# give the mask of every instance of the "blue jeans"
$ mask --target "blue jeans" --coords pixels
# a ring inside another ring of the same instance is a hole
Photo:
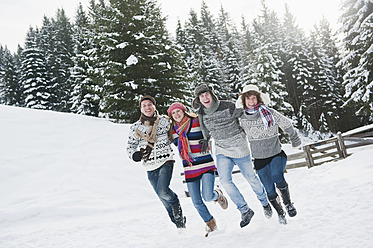
[[[219,154],[216,156],[217,160],[217,168],[220,180],[225,190],[228,194],[230,198],[237,207],[237,209],[242,213],[246,213],[249,209],[247,203],[242,195],[232,180],[232,171],[235,164],[238,166],[243,176],[247,181],[257,196],[258,199],[264,207],[269,204],[266,195],[265,190],[263,186],[254,172],[253,167],[251,160],[250,155],[240,158],[232,158]]]
[[[275,183],[277,187],[286,186],[287,184],[284,177],[284,172],[286,167],[287,159],[286,157],[282,156],[277,156],[272,159],[272,161],[263,168],[257,171],[259,177],[266,190],[269,199],[273,199],[277,196]]]
[[[213,217],[210,213],[203,201],[202,198],[207,202],[212,201],[216,201],[219,195],[214,189],[215,175],[208,173],[204,173],[201,178],[202,179],[187,183],[187,187],[192,200],[194,206],[205,223],[213,219]],[[202,185],[202,191],[200,190]]]
[[[180,203],[178,197],[169,187],[173,171],[174,162],[167,162],[160,167],[152,171],[147,171],[148,179],[156,193],[159,198],[166,209],[170,218],[173,223],[176,223],[172,212],[172,207]]]

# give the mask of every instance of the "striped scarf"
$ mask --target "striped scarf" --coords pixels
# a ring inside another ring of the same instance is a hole
[[[186,133],[189,128],[191,123],[191,119],[185,115],[182,120],[178,123],[175,123],[174,128],[179,137],[178,142],[178,148],[180,155],[182,159],[188,162],[189,166],[192,166],[192,162],[194,161],[193,157],[191,155],[191,151]]]
[[[248,114],[254,114],[259,111],[260,116],[264,124],[265,129],[266,129],[272,125],[270,124],[274,125],[275,123],[275,121],[272,114],[268,108],[268,107],[261,103],[258,104],[253,107],[254,108],[248,109],[249,108],[245,107],[245,112]]]

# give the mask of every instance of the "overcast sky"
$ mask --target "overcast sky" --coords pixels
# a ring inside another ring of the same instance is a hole
[[[81,2],[84,8],[88,6],[89,0],[0,0],[0,44],[15,52],[18,44],[23,46],[26,34],[30,26],[35,27],[41,27],[43,16],[54,17],[58,8],[63,8],[70,19],[74,19],[75,14],[78,3]],[[337,27],[337,20],[339,16],[339,4],[341,0],[266,0],[267,5],[270,9],[274,10],[282,17],[284,9],[285,3],[287,3],[292,14],[294,15],[299,26],[306,30],[311,29],[324,15],[333,27]],[[221,5],[231,16],[238,25],[243,15],[248,22],[256,17],[260,12],[260,4],[261,0],[205,0],[212,14],[216,17]],[[194,9],[198,14],[203,0],[157,0],[161,5],[163,15],[168,17],[168,26],[169,30],[173,35],[178,17],[183,23],[188,17],[190,9]]]

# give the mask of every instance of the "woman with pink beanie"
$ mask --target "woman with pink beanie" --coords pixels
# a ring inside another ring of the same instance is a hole
[[[179,154],[182,159],[183,168],[188,190],[194,206],[203,220],[206,224],[206,238],[209,233],[217,229],[216,221],[207,208],[203,200],[207,202],[212,201],[218,202],[223,209],[227,209],[228,205],[227,199],[223,195],[221,189],[214,190],[215,175],[216,167],[209,148],[208,148],[206,152],[202,152],[201,143],[203,137],[198,118],[195,114],[188,113],[186,108],[182,103],[176,102],[171,104],[167,111],[172,123],[169,134],[170,139],[179,150]]]

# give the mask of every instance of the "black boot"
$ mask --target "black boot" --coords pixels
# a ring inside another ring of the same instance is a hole
[[[268,219],[270,219],[272,216],[272,209],[270,205],[270,204],[265,205],[267,206],[263,206],[264,210],[265,217]]]
[[[241,214],[241,218],[240,227],[242,228],[249,224],[254,214],[254,211],[249,208],[250,209],[246,212]]]
[[[270,202],[278,214],[278,222],[281,224],[286,225],[287,223],[287,221],[285,217],[285,213],[281,205],[280,200],[278,196],[274,197],[276,198],[270,199],[269,198]]]
[[[180,204],[178,204],[174,206],[173,205],[172,210],[177,228],[186,228],[186,218],[187,217],[183,216],[182,211]]]
[[[286,209],[290,217],[294,217],[297,213],[297,212],[293,204],[290,199],[290,195],[288,186],[286,186],[282,188],[278,188],[281,194],[282,199]]]

